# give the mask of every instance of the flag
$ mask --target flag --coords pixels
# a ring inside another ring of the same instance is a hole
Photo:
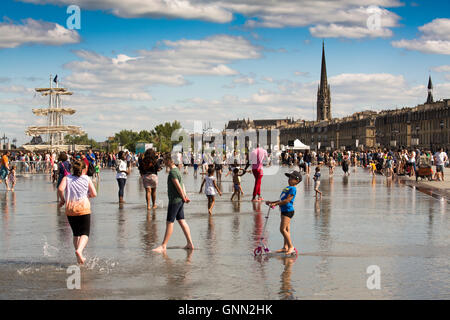
[[[57,77],[59,76],[56,75],[53,80],[54,83],[57,83]]]

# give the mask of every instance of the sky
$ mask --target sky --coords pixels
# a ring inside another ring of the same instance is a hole
[[[35,93],[34,87],[48,87],[50,76],[57,74],[61,85],[74,92],[73,96],[63,98],[63,106],[75,109],[76,115],[65,117],[65,124],[78,125],[92,138],[103,141],[123,129],[138,131],[150,130],[160,123],[177,120],[187,129],[193,129],[196,120],[221,130],[229,120],[288,118],[316,120],[317,87],[320,79],[322,40],[325,44],[328,79],[331,89],[331,111],[333,117],[341,117],[365,110],[382,110],[416,106],[426,101],[428,77],[432,76],[435,100],[450,98],[450,3],[446,0],[427,1],[375,0],[246,0],[96,0],[2,0],[0,14],[0,133],[23,144],[32,139],[24,134],[29,125],[45,125],[46,118],[33,115],[32,109],[46,107],[49,100]],[[78,11],[68,10],[77,5]]]

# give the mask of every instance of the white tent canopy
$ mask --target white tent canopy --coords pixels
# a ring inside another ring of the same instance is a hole
[[[310,150],[310,146],[308,146],[304,144],[298,139],[297,138],[294,142],[294,146],[293,147],[289,147],[289,149],[298,150]]]

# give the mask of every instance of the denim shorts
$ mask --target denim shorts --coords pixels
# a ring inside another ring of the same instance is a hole
[[[172,223],[176,220],[180,220],[184,219],[184,202],[182,201],[175,203],[169,203],[168,207],[167,216],[167,221]]]

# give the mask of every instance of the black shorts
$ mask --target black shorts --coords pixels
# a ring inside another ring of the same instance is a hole
[[[169,203],[168,207],[167,216],[167,221],[172,223],[176,220],[180,220],[184,219],[184,203],[185,202],[181,201],[177,203]]]
[[[84,235],[89,236],[90,232],[90,214],[85,214],[87,215],[75,216],[67,216],[70,225],[73,232],[73,236],[78,237]]]
[[[293,211],[289,212],[281,212],[281,215],[285,216],[291,219],[292,219],[292,216],[293,218],[295,212]]]

